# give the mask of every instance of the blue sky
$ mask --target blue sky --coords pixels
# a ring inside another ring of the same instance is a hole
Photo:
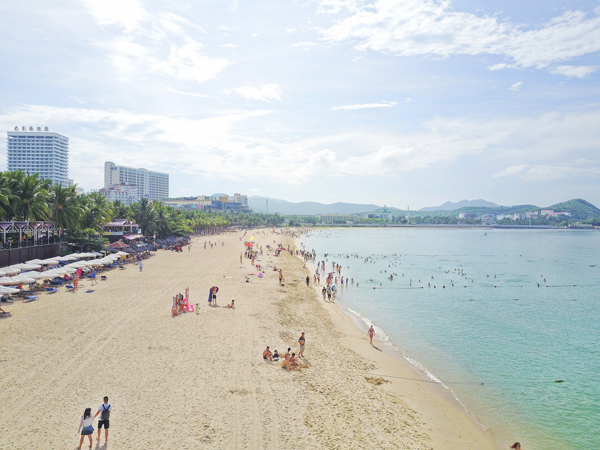
[[[6,132],[17,126],[44,126],[70,137],[70,175],[85,191],[102,187],[104,161],[169,172],[171,196],[239,192],[297,201],[366,202],[411,209],[477,197],[505,205],[529,203],[545,206],[580,196],[600,206],[600,1],[543,1],[339,0],[169,1],[112,0],[46,1],[1,2],[0,9],[0,124]],[[0,169],[6,169],[6,157],[2,155]]]

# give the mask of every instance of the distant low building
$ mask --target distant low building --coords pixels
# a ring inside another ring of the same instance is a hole
[[[518,213],[514,213],[513,218],[513,220],[518,220],[525,219],[527,218],[526,214]]]
[[[540,213],[542,216],[546,216],[550,215],[555,212],[552,210],[541,210]]]
[[[325,223],[347,223],[349,222],[354,223],[360,221],[361,215],[357,214],[335,214],[329,213],[327,214],[318,214],[314,216],[320,221],[318,222]]]
[[[252,212],[248,205],[248,200],[246,195],[235,193],[232,197],[225,194],[215,194],[211,196],[203,195],[192,197],[170,198],[162,200],[162,204],[183,210],[223,211],[229,211]]]
[[[484,214],[481,218],[481,223],[485,225],[491,225],[494,223],[495,219],[494,215],[492,214]]]
[[[478,218],[478,215],[473,213],[460,213],[459,216],[460,219],[474,218]]]

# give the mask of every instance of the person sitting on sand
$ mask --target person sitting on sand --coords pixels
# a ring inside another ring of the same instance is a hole
[[[289,360],[290,356],[291,356],[290,351],[291,353],[291,348],[289,348],[288,347],[287,352],[284,356],[284,358],[286,361]]]
[[[279,355],[277,350],[274,350],[273,356],[273,360],[275,361],[279,361]]]
[[[287,361],[283,361],[282,364],[282,368],[284,368],[288,370],[292,370],[299,365],[296,363],[295,353],[292,353],[292,354]]]
[[[235,300],[232,300],[231,304],[226,305],[225,308],[228,308],[235,309],[235,303],[234,305]]]
[[[268,360],[273,361],[273,357],[269,346],[267,346],[265,351],[263,353],[263,360]]]

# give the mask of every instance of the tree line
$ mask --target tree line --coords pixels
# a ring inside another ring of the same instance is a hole
[[[147,236],[154,236],[161,238],[172,236],[182,236],[231,225],[246,227],[261,226],[279,226],[286,220],[277,214],[245,213],[232,211],[216,212],[196,210],[179,210],[156,201],[144,198],[129,207],[120,201],[110,202],[100,192],[79,193],[76,186],[66,187],[52,184],[51,180],[41,178],[36,174],[30,174],[18,169],[18,171],[0,173],[0,220],[9,221],[52,221],[59,228],[76,237],[100,235],[104,224],[116,219],[127,219],[139,225],[142,233]]]

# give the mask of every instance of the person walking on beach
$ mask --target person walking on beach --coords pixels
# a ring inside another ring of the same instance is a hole
[[[372,342],[372,340],[374,336],[375,331],[373,325],[371,325],[368,331],[367,335],[369,336],[370,340],[370,344],[373,345]]]
[[[283,282],[283,278],[282,271],[280,268],[279,273],[279,284],[281,285]]]
[[[93,427],[93,418],[91,414],[91,408],[86,408],[82,417],[79,425],[78,434],[81,433],[81,437],[80,442],[78,449],[81,450],[85,435],[89,437],[89,448],[92,448],[92,435],[94,430]]]
[[[309,287],[310,279],[310,278],[307,274],[306,279],[306,283],[307,287]]]
[[[305,334],[306,333],[302,332],[300,337],[298,341],[300,345],[300,349],[298,355],[299,358],[303,358],[304,357],[303,355],[305,344]]]
[[[104,426],[105,432],[105,441],[108,441],[109,428],[109,424],[110,414],[112,410],[112,406],[108,402],[108,398],[106,395],[103,400],[103,404],[99,408],[94,417],[95,419],[100,413],[100,418],[98,422],[98,430],[97,441],[100,441],[101,430]]]
[[[92,270],[92,276],[91,274],[92,278],[91,285],[93,285],[97,284],[96,275],[96,271],[94,270]]]
[[[140,272],[142,272],[143,268],[143,262],[140,262],[139,267]]]

